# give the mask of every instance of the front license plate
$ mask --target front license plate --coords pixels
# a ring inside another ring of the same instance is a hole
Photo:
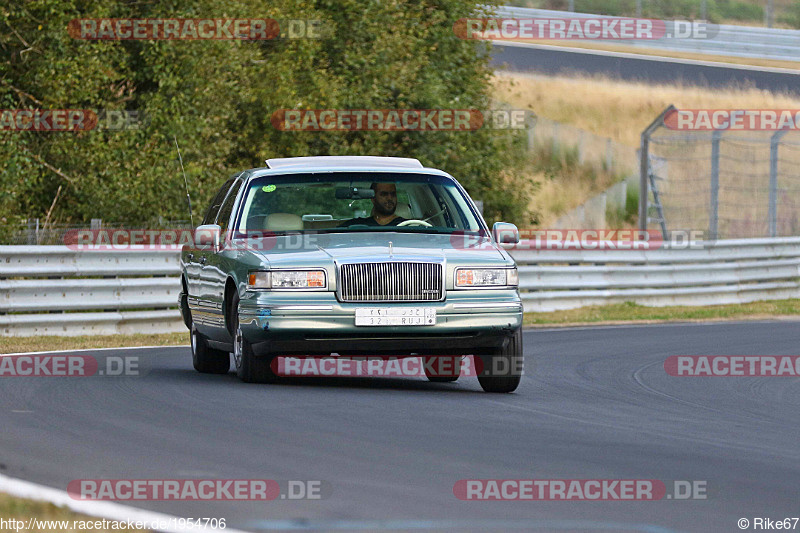
[[[436,324],[436,311],[434,308],[412,307],[405,307],[401,308],[356,308],[355,313],[355,326],[427,326]]]

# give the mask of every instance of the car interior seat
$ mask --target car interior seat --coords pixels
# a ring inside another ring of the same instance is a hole
[[[305,228],[301,217],[297,215],[288,213],[272,213],[266,217],[263,229],[271,231],[301,231]]]

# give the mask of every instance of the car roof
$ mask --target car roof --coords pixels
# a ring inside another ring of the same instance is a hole
[[[292,168],[302,167],[306,169],[333,168],[364,169],[402,168],[424,168],[419,160],[412,158],[365,156],[313,156],[311,157],[276,158],[266,160],[267,168],[272,169]]]

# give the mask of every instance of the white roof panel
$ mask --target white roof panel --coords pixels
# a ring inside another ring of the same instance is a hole
[[[422,164],[416,159],[410,158],[367,156],[313,156],[309,157],[279,158],[265,160],[267,165],[270,169],[274,169],[292,167],[339,167],[382,168],[386,167],[415,168],[424,168]]]

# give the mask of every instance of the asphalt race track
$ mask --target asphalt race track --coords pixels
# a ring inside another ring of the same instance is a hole
[[[98,358],[139,356],[141,377],[5,377],[0,380],[0,473],[64,490],[75,479],[180,479],[189,478],[303,480],[324,480],[330,494],[320,500],[253,502],[123,502],[181,517],[226,517],[228,527],[250,530],[379,531],[510,531],[638,531],[660,533],[679,531],[736,531],[739,517],[793,518],[800,514],[800,378],[671,377],[662,366],[669,355],[791,355],[800,353],[800,325],[796,321],[545,330],[525,330],[526,376],[516,394],[494,395],[482,392],[475,378],[464,378],[453,384],[433,384],[421,379],[306,378],[275,385],[244,385],[234,376],[204,376],[193,371],[188,347],[86,352]],[[706,481],[708,499],[644,501],[459,501],[452,492],[456,480],[476,479],[658,479],[672,487],[673,480]]]
[[[517,44],[493,42],[493,66],[500,69],[543,74],[575,74],[590,75],[601,74],[616,79],[663,84],[680,82],[684,84],[708,87],[726,87],[731,86],[754,87],[775,92],[800,92],[800,71],[745,66],[723,63],[694,61],[632,54],[561,48],[552,46]]]

